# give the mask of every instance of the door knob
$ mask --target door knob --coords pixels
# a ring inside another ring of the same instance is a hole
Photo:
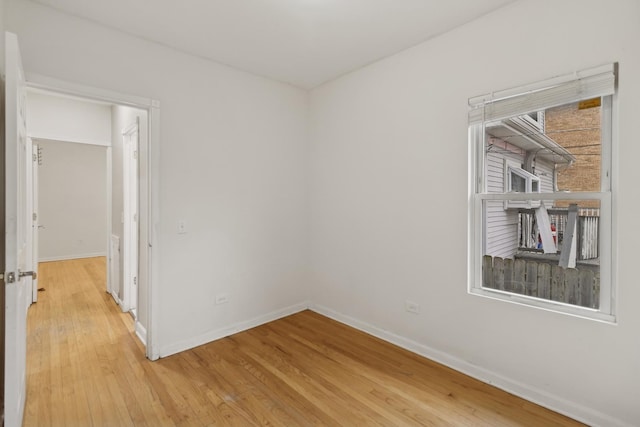
[[[20,279],[21,278],[28,276],[31,276],[33,280],[36,280],[37,278],[37,273],[33,271],[29,271],[23,272],[24,271],[19,271],[18,275]]]

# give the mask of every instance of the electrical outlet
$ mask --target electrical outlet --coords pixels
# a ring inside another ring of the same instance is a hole
[[[224,304],[229,302],[229,295],[226,293],[222,293],[224,294],[219,294],[215,296],[215,304],[217,305]]]
[[[409,301],[405,301],[405,310],[410,313],[417,314],[421,313],[420,312],[420,307],[417,303]]]
[[[186,222],[183,220],[179,220],[177,226],[178,234],[186,234],[187,232]]]

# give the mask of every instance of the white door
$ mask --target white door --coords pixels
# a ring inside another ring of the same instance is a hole
[[[26,200],[27,163],[26,158],[27,143],[26,138],[26,119],[25,115],[26,101],[23,72],[16,34],[6,33],[5,60],[6,73],[5,78],[5,112],[6,116],[5,155],[5,198],[6,202],[5,271],[4,275],[6,300],[5,337],[5,382],[4,386],[5,408],[5,427],[16,427],[21,425],[24,412],[26,385],[26,342],[27,334],[26,323],[27,307],[25,303],[31,296],[31,289],[27,287],[24,275],[30,273],[25,271],[25,251],[27,247],[26,229],[32,225],[28,218]]]
[[[32,145],[32,166],[31,170],[32,180],[32,210],[33,214],[32,219],[32,269],[35,273],[32,279],[32,302],[37,302],[38,294],[38,279],[37,275],[39,260],[38,251],[39,253],[39,207],[38,203],[39,193],[39,176],[40,154],[40,149],[38,145]]]
[[[123,214],[124,220],[122,248],[123,252],[123,311],[130,311],[137,319],[138,279],[138,197],[138,162],[139,124],[136,122],[123,131]]]

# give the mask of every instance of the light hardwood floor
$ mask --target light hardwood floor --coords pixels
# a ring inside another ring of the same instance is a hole
[[[144,359],[144,350],[134,335],[131,317],[121,312],[105,290],[105,258],[93,258],[72,261],[41,263],[39,285],[47,290],[39,293],[39,302],[29,309],[27,405],[24,426],[207,426],[211,425],[334,426],[394,426],[417,425],[440,426],[575,426],[579,423],[312,312],[306,311],[155,362]]]

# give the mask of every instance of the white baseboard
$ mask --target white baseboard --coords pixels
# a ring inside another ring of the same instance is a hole
[[[160,348],[159,355],[162,358],[226,337],[261,325],[290,315],[307,309],[309,306],[309,302],[303,302],[298,304],[279,310],[245,321],[239,322],[223,328],[211,331],[201,335],[165,346]]]
[[[118,306],[118,307],[122,307],[122,302],[119,298],[117,294],[117,291],[113,290],[110,294],[111,295]]]
[[[147,343],[147,331],[145,327],[137,320],[135,322],[135,333],[137,337],[138,337],[145,347],[146,347]]]
[[[38,262],[47,262],[60,261],[78,259],[98,257],[108,256],[106,252],[97,252],[95,253],[77,254],[57,256],[53,257],[43,257],[39,258]]]
[[[391,343],[432,360],[486,383],[494,386],[510,393],[594,427],[598,426],[605,427],[630,427],[632,426],[609,415],[575,403],[558,396],[503,376],[446,353],[379,328],[375,326],[343,314],[321,305],[309,304],[309,309],[337,321]]]

